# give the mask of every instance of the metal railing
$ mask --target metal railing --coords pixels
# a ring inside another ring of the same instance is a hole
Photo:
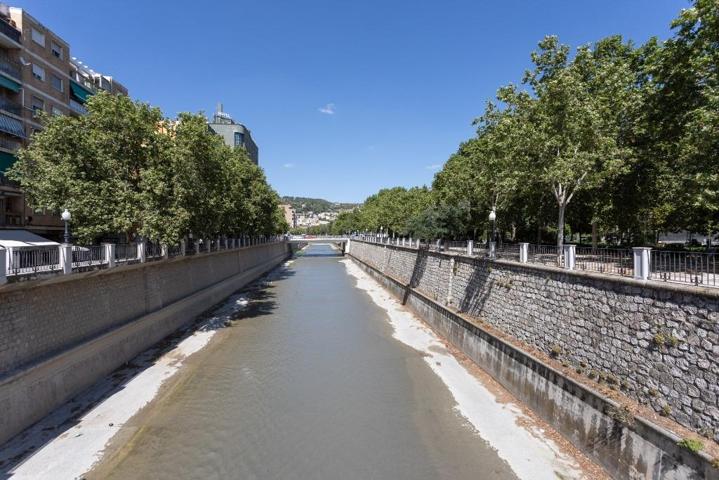
[[[7,249],[7,275],[30,275],[56,271],[60,269],[60,253],[58,247],[54,246],[40,247],[15,247]]]
[[[162,246],[158,243],[150,242],[145,243],[145,256],[147,261],[151,261],[158,260],[162,258]]]
[[[116,263],[123,264],[128,264],[137,263],[141,261],[138,255],[138,246],[135,242],[131,244],[120,244],[116,245],[115,250],[115,259]]]
[[[0,148],[1,148],[15,152],[22,146],[22,143],[8,138],[0,135]]]
[[[169,258],[174,258],[174,257],[182,255],[182,249],[181,245],[177,244],[178,245],[174,245],[168,246],[167,252]]]
[[[18,116],[22,116],[22,105],[19,103],[9,99],[6,97],[0,96],[0,109],[8,113]]]
[[[0,20],[0,32],[14,41],[21,44],[21,33],[18,29],[11,25],[7,22],[3,20]]]
[[[145,242],[143,255],[139,243],[121,244],[110,244],[83,246],[74,245],[70,246],[64,245],[15,247],[0,250],[5,259],[5,271],[0,273],[3,278],[12,277],[16,279],[26,276],[31,277],[40,273],[65,274],[132,264],[143,262],[159,261],[165,258],[195,254],[191,241],[186,241],[184,251],[181,245],[169,246],[165,249],[161,244],[153,242]],[[202,253],[231,250],[241,248],[240,238],[232,240],[224,238],[220,241],[200,242]],[[253,245],[277,243],[285,241],[285,237],[271,236],[269,237],[248,237],[243,241]],[[108,258],[108,253],[114,250],[114,259]],[[209,244],[213,246],[212,250],[208,250]],[[65,259],[65,252],[69,258]]]
[[[70,99],[69,104],[70,109],[77,113],[81,115],[85,115],[88,112],[86,107],[80,103],[72,99]]]
[[[89,246],[85,247],[77,246],[72,246],[72,266],[74,269],[85,270],[107,267],[108,263],[106,256],[106,247],[101,245],[99,246]]]
[[[0,53],[0,71],[1,71],[19,80],[22,80],[21,71],[22,73],[21,66],[19,62],[12,59],[7,55],[3,53]]]
[[[508,260],[512,260],[519,261],[520,257],[520,244],[510,244],[504,243],[497,246],[495,252],[496,258]]]
[[[713,253],[678,252],[653,250],[650,257],[651,261],[651,279],[673,282],[688,283],[699,286],[710,286],[715,287],[719,286],[719,254]]]
[[[561,253],[556,245],[536,245],[530,244],[528,248],[528,262],[533,263],[538,263],[546,265],[559,266],[563,266],[563,259]]]
[[[576,254],[575,261],[576,269],[608,274],[626,276],[633,276],[634,271],[633,264],[633,254],[632,250],[626,249],[618,249],[583,247],[576,247]]]

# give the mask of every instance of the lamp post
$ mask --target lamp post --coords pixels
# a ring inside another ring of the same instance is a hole
[[[496,212],[494,208],[493,208],[489,214],[489,219],[492,223],[492,228],[491,241],[497,242],[496,241]]]
[[[65,229],[64,232],[64,243],[69,245],[70,241],[69,226],[69,222],[71,219],[71,214],[68,210],[67,208],[62,212],[61,217],[64,222]]]

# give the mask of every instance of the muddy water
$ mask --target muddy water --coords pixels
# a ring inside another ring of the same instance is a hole
[[[394,339],[385,313],[354,282],[329,246],[312,246],[283,272],[277,272],[271,282],[249,293],[249,307],[205,349],[192,357],[178,378],[144,411],[127,425],[100,465],[87,478],[152,479],[355,479],[516,479],[511,469],[457,412],[451,393],[417,351]]]

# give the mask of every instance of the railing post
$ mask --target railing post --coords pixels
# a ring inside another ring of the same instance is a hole
[[[146,263],[147,259],[146,256],[146,244],[144,240],[140,241],[137,245],[137,257],[141,263]]]
[[[489,244],[489,257],[492,259],[496,259],[496,242],[494,241],[490,241]]]
[[[576,245],[572,244],[566,244],[563,246],[564,260],[564,265],[565,269],[570,270],[575,270],[576,254]]]
[[[0,247],[0,285],[7,283],[7,274],[8,266],[6,249],[4,247]]]
[[[207,253],[210,253],[212,250],[212,240],[208,238],[206,240],[205,238],[205,243],[207,246]]]
[[[650,266],[651,248],[647,247],[633,247],[633,253],[634,279],[647,280],[650,278]]]
[[[519,259],[520,263],[527,263],[528,261],[528,257],[529,243],[523,242],[519,244]]]
[[[61,270],[64,275],[72,274],[72,244],[66,244],[64,243],[59,246],[59,257]]]
[[[469,256],[473,256],[473,248],[474,244],[473,240],[469,240],[467,241],[466,254]]]
[[[115,253],[116,249],[116,245],[113,243],[103,243],[104,250],[108,268],[114,268],[116,265]]]
[[[442,247],[441,240],[442,239],[437,239],[436,242],[436,249],[437,251],[441,251],[441,245]]]
[[[161,244],[161,258],[164,259],[168,259],[169,257],[169,250],[167,245],[165,244]]]
[[[186,241],[187,240],[184,239],[180,240],[179,248],[180,252],[179,251],[180,256],[185,256],[186,254]]]
[[[195,254],[199,254],[200,252],[200,243],[201,239],[197,239],[194,243]]]

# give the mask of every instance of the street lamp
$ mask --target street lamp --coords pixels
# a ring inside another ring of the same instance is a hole
[[[69,229],[68,225],[71,218],[71,214],[66,207],[65,210],[62,212],[61,217],[64,222],[65,229],[64,234],[64,243],[69,245],[70,241]]]
[[[494,208],[493,208],[489,214],[489,219],[492,223],[492,231],[491,240],[495,242],[496,242],[496,212]]]

